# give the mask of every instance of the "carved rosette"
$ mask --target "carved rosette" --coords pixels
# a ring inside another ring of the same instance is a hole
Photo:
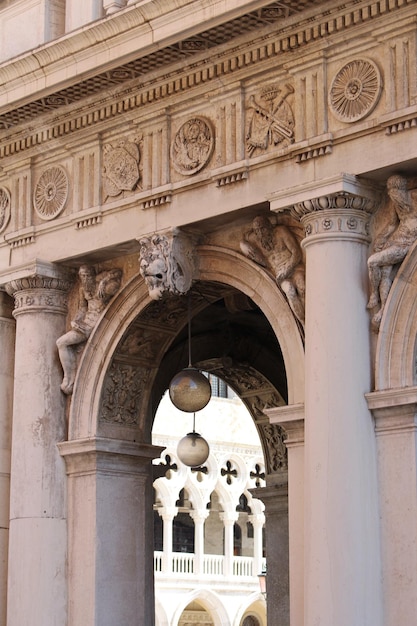
[[[10,213],[11,197],[9,191],[4,187],[0,187],[0,233],[5,229],[7,225],[10,218]]]
[[[171,145],[171,158],[173,166],[177,172],[183,175],[191,175],[196,173],[203,169],[210,159],[214,148],[214,131],[209,121],[200,117],[195,117],[186,121],[178,130]]]
[[[38,275],[11,280],[6,286],[6,290],[9,295],[14,297],[15,307],[13,313],[14,317],[26,313],[35,313],[44,312],[55,313],[63,315],[67,315],[68,292],[71,286],[72,281],[68,279],[54,278]]]
[[[49,168],[42,173],[35,187],[33,199],[35,211],[42,220],[51,220],[58,216],[64,208],[68,197],[69,185],[68,177],[66,171],[61,166],[55,166]]]
[[[329,105],[335,117],[340,121],[350,123],[355,122],[365,117],[370,114],[378,102],[381,93],[382,83],[380,73],[378,68],[374,62],[367,59],[355,59],[343,66],[336,75],[332,82],[329,93]]]

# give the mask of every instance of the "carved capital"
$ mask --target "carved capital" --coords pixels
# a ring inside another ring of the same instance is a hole
[[[152,299],[159,300],[167,292],[177,295],[182,295],[187,293],[191,286],[195,263],[194,252],[196,243],[194,238],[178,229],[162,234],[157,234],[139,239],[140,247],[140,273],[144,278],[149,290],[149,294]]]
[[[5,285],[5,290],[9,295],[14,297],[14,303],[15,307],[13,313],[14,317],[26,313],[48,312],[63,315],[67,315],[67,309],[68,293],[73,281],[72,276],[68,271],[62,270],[50,264],[39,262],[35,263],[19,270],[15,274]]]
[[[292,217],[300,221],[304,227],[305,233],[304,245],[314,237],[319,238],[332,236],[340,239],[355,239],[366,243],[370,242],[369,227],[370,218],[379,205],[381,190],[367,181],[363,181],[346,173],[319,183],[313,183],[289,190],[284,190],[271,195],[270,200],[271,209],[280,212],[290,213]]]

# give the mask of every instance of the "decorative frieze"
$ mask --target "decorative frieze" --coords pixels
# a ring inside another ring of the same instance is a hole
[[[364,25],[388,13],[394,12],[414,2],[414,0],[405,0],[400,3],[375,0],[356,7],[343,6],[295,26],[289,31],[268,33],[243,50],[237,49],[233,54],[221,53],[208,64],[206,57],[202,62],[194,64],[189,71],[179,76],[177,71],[166,73],[159,83],[153,78],[149,81],[129,86],[122,92],[113,95],[111,99],[84,107],[70,119],[63,117],[43,128],[26,130],[22,135],[4,143],[0,148],[0,159],[33,148],[91,126],[117,118],[122,114],[188,91],[193,87],[218,80],[229,74],[275,58],[281,58],[284,53],[300,48],[332,34],[343,33],[359,24]],[[75,104],[82,98],[108,88],[109,83],[129,81],[133,78],[140,79],[150,68],[142,66],[146,60],[142,58],[125,65],[62,90],[58,94],[54,94],[0,116],[0,128],[9,128],[24,122],[39,114],[71,103]],[[348,90],[351,98],[357,98],[353,82]],[[367,81],[359,75],[359,86]],[[165,58],[172,63],[172,57],[165,53]]]

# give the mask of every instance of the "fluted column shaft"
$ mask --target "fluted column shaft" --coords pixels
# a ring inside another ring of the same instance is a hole
[[[14,363],[15,322],[12,316],[12,299],[0,290],[0,344],[1,348],[0,371],[0,626],[6,626],[8,552],[9,530],[10,471],[11,455],[11,441],[13,397]]]
[[[238,513],[225,513],[220,514],[220,517],[223,522],[224,528],[224,563],[223,574],[227,577],[233,574],[234,539],[234,525],[238,518]]]
[[[372,418],[366,404],[365,395],[371,385],[370,341],[369,318],[366,308],[367,296],[367,251],[369,242],[368,233],[370,198],[341,191],[323,196],[297,205],[306,234],[303,244],[306,252],[306,290],[305,365],[306,378],[305,409],[305,605],[304,626],[353,626],[382,626],[382,608],[380,576],[380,548],[375,436]]]
[[[36,263],[26,270],[26,274],[8,283],[5,288],[15,299],[16,334],[11,469],[9,558],[8,585],[8,611],[7,626],[20,626],[27,624],[42,626],[46,623],[58,626],[66,623],[66,542],[66,487],[65,468],[56,444],[66,438],[65,401],[60,389],[61,372],[55,342],[65,329],[67,291],[71,282],[56,268],[48,264]]]

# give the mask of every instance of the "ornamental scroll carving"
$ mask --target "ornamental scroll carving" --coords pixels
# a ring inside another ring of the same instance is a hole
[[[386,185],[387,195],[386,200],[379,209],[374,218],[374,233],[372,243],[372,252],[368,260],[368,267],[370,286],[370,295],[367,307],[372,314],[371,323],[373,329],[378,331],[384,309],[393,280],[408,251],[417,238],[417,189],[413,188],[413,181],[409,180],[402,176],[394,175],[389,178]]]
[[[155,300],[159,300],[166,292],[176,295],[182,295],[187,293],[191,286],[195,262],[194,255],[195,241],[189,236],[177,229],[167,234],[158,234],[140,239],[140,253],[139,257],[140,271],[148,287],[150,297]]]
[[[67,395],[72,394],[77,368],[77,355],[80,346],[86,342],[107,305],[120,288],[122,269],[112,269],[97,273],[93,266],[84,265],[79,268],[80,285],[79,290],[79,308],[74,319],[71,323],[71,329],[57,340],[57,346],[64,374],[61,389]]]
[[[253,95],[249,98],[248,109],[251,113],[249,117],[249,123],[246,137],[248,157],[252,157],[257,150],[265,150],[270,146],[275,146],[279,144],[287,145],[294,142],[294,118],[292,110],[288,101],[289,97],[294,93],[293,87],[289,83],[282,86],[276,84],[270,84],[262,88],[258,100]]]
[[[287,449],[284,442],[285,442],[286,435],[284,429],[275,423],[274,425],[263,425],[260,431],[261,436],[264,442],[265,447],[268,452],[269,462],[269,472],[277,472],[283,469],[288,469],[288,460]]]
[[[210,159],[214,148],[214,131],[209,121],[200,117],[194,117],[183,124],[177,132],[171,145],[171,157],[173,166],[178,173],[185,175],[192,175],[203,169]]]
[[[141,368],[136,365],[121,364],[117,362],[113,362],[106,376],[102,396],[100,416],[100,421],[113,424],[119,424],[127,426],[135,426],[139,424],[140,408],[140,402],[148,386],[149,372],[149,368]]]
[[[355,122],[369,115],[375,107],[378,102],[381,92],[382,85],[380,73],[378,68],[374,62],[366,59],[356,59],[351,61],[342,67],[333,79],[329,92],[329,105],[335,117],[340,121],[350,123]]]
[[[300,323],[304,326],[305,308],[305,270],[303,256],[294,220],[289,216],[275,216],[271,217],[262,215],[254,219],[250,228],[245,232],[240,244],[241,251],[247,257],[256,263],[269,270],[274,276],[277,283],[283,291],[294,314]]]
[[[126,191],[132,191],[137,187],[140,180],[140,172],[139,168],[140,160],[140,152],[139,145],[142,139],[140,136],[136,141],[130,141],[126,139],[122,139],[114,146],[110,144],[105,144],[103,148],[103,189],[105,202],[110,197],[115,197]]]
[[[35,210],[41,219],[46,220],[51,220],[58,216],[64,208],[68,197],[69,187],[68,177],[66,171],[61,166],[55,166],[49,168],[42,173],[36,184],[34,192],[33,201]]]
[[[7,225],[10,218],[11,204],[11,197],[9,191],[4,187],[0,187],[0,233],[5,229]]]

